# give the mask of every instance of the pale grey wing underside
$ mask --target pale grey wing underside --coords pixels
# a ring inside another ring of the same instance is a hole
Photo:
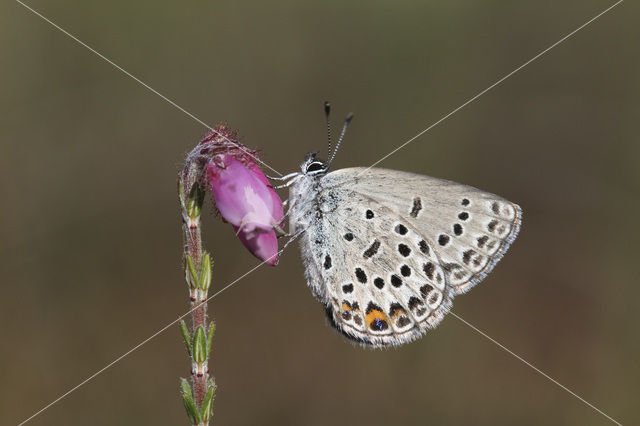
[[[441,265],[448,269],[447,282],[457,294],[466,292],[485,277],[505,253],[518,234],[521,225],[522,211],[518,205],[496,195],[462,184],[407,172],[384,169],[351,168],[339,170],[327,176],[335,177],[335,182],[352,180],[352,174],[358,176],[352,189],[393,210],[412,225],[436,250]]]
[[[375,346],[397,345],[414,340],[439,323],[450,308],[453,297],[470,289],[488,274],[516,237],[521,222],[521,210],[517,205],[502,198],[465,185],[411,173],[382,169],[349,168],[332,172],[322,179],[317,199],[315,216],[300,242],[309,284],[317,298],[324,304],[332,324],[345,335],[366,345]]]

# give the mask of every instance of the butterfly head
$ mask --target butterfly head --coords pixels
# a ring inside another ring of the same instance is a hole
[[[313,152],[306,155],[304,162],[301,165],[301,170],[303,175],[310,176],[320,176],[326,174],[328,170],[329,166],[326,162],[316,158],[317,152]]]

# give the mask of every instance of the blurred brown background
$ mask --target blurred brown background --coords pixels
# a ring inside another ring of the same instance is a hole
[[[0,321],[3,325],[0,353],[0,424],[16,424],[187,310],[175,180],[184,156],[206,129],[12,0],[0,4],[1,100]],[[381,164],[470,184],[516,201],[524,208],[524,226],[512,249],[486,281],[454,302],[454,311],[622,423],[638,424],[640,376],[638,247],[640,243],[638,143],[640,79],[638,5],[628,0]],[[349,110],[357,113],[335,167],[369,165],[613,3],[602,0],[388,2],[384,1],[251,2],[191,1],[32,2],[28,4],[209,124],[224,121],[239,129],[247,146],[261,148],[266,161],[282,172],[295,171],[306,152],[327,148],[321,102],[332,100],[336,126]],[[291,247],[276,268],[262,267],[209,303],[218,326],[211,369],[218,382],[214,425],[602,425],[609,421],[451,316],[422,340],[394,350],[366,351],[344,341],[327,326],[322,310],[305,285],[297,248]],[[188,424],[178,391],[178,377],[188,375],[188,362],[178,329],[174,326],[32,421],[34,425]],[[205,243],[215,258],[214,289],[221,288],[258,263],[234,237],[232,229],[208,213],[204,223]]]

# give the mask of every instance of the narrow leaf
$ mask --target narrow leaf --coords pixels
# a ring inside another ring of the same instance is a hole
[[[186,260],[187,268],[189,272],[190,280],[189,284],[191,288],[192,287],[198,288],[199,287],[198,282],[198,276],[193,259],[188,253],[186,256]]]
[[[193,358],[194,362],[200,364],[206,361],[207,357],[207,339],[204,330],[202,326],[198,326],[194,332],[193,343]]]
[[[207,423],[212,413],[215,386],[210,386],[202,402],[200,409],[200,414],[203,422]]]
[[[193,425],[201,423],[201,417],[199,411],[196,406],[194,402],[191,388],[187,380],[183,378],[181,381],[181,391],[183,399],[183,403],[185,407],[187,414]]]
[[[191,337],[187,327],[184,321],[182,319],[178,324],[182,335],[185,342],[188,353],[191,357],[192,351],[192,346]]]
[[[190,385],[188,381],[184,378],[181,378],[181,390],[183,395],[186,395],[190,397],[191,398],[193,398],[192,390]]]
[[[200,287],[206,292],[210,285],[212,277],[211,257],[209,253],[206,253],[203,258],[202,266],[202,270],[199,283]]]
[[[187,213],[190,218],[194,219],[200,216],[201,209],[204,199],[204,193],[200,187],[201,186],[197,183],[192,186],[187,204]]]
[[[201,422],[201,417],[199,412],[192,398],[188,396],[183,394],[183,403],[185,407],[188,416],[192,423],[192,424],[196,425]]]

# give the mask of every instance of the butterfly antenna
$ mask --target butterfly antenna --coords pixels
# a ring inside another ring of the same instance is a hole
[[[324,106],[325,116],[327,129],[328,143],[328,156],[331,156],[331,148],[332,144],[331,135],[331,126],[329,118],[330,116],[330,111],[331,107],[329,102],[325,100]]]
[[[328,161],[327,166],[330,166],[336,154],[345,135],[347,129],[350,123],[354,116],[354,114],[353,113],[349,113],[346,118],[340,135],[335,147],[335,148],[329,160]]]

